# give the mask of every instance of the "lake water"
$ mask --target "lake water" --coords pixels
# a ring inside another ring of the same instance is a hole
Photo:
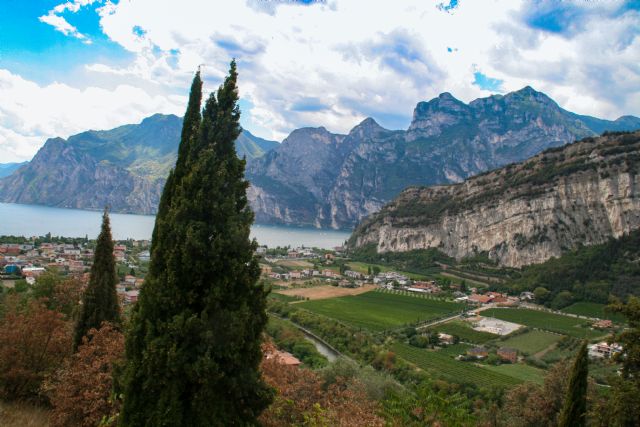
[[[96,238],[100,228],[101,220],[101,212],[72,209],[64,209],[33,205],[14,204],[0,203],[0,235],[33,236],[45,235],[50,232],[53,236],[76,237],[83,237],[87,235],[91,238]],[[260,244],[272,247],[289,245],[293,247],[302,246],[325,248],[330,248],[342,245],[348,238],[350,233],[346,231],[324,230],[308,228],[255,224],[252,228],[252,237],[256,238]],[[155,217],[146,215],[116,214],[110,214],[113,235],[114,239],[123,240],[129,238],[138,240],[150,239],[154,225]]]

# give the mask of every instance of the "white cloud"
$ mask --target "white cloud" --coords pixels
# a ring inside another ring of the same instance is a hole
[[[0,162],[29,160],[46,138],[58,136],[65,138],[73,134],[90,129],[107,129],[127,123],[135,123],[154,113],[181,113],[186,103],[186,97],[151,95],[139,88],[123,84],[118,86],[113,90],[91,87],[81,90],[59,83],[43,86],[24,79],[6,70],[0,69],[0,110]]]
[[[28,136],[30,123],[47,124],[39,134],[48,136],[65,135],[82,129],[132,122],[146,112],[151,113],[162,107],[181,114],[181,104],[168,95],[187,92],[193,71],[202,63],[206,91],[215,89],[226,72],[231,57],[238,58],[241,97],[251,103],[250,122],[261,136],[281,139],[295,127],[323,125],[333,131],[346,132],[369,114],[390,127],[406,125],[416,103],[447,91],[466,102],[490,93],[473,84],[475,71],[480,70],[489,78],[503,80],[502,86],[507,92],[529,85],[550,95],[568,110],[612,119],[623,114],[640,115],[640,71],[636,63],[640,55],[640,13],[632,11],[620,13],[622,2],[532,2],[520,0],[461,1],[452,14],[437,7],[441,1],[410,0],[383,2],[360,0],[316,2],[308,6],[293,5],[288,1],[261,1],[141,0],[112,3],[107,0],[97,11],[104,34],[135,56],[129,64],[115,66],[106,62],[87,64],[85,70],[98,81],[109,80],[112,91],[95,87],[80,91],[65,86],[63,98],[52,109],[79,113],[61,116],[58,111],[46,113],[44,106],[37,115],[28,113],[18,132]],[[75,29],[62,17],[98,0],[74,0],[57,6],[47,16],[62,18],[48,23],[72,36]],[[539,27],[551,21],[558,25],[551,32]],[[54,87],[38,87],[37,93],[50,93]],[[100,99],[90,99],[91,91],[100,91]]]
[[[91,44],[92,42],[87,36],[79,32],[77,28],[69,23],[62,15],[66,12],[76,13],[83,7],[90,5],[97,2],[101,2],[104,0],[73,0],[58,5],[49,11],[47,15],[40,16],[39,19],[42,22],[52,26],[56,30],[68,36],[71,36],[81,40],[87,44]]]

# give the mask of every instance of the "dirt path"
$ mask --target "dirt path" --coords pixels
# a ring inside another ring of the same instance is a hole
[[[367,285],[357,288],[345,288],[326,285],[314,287],[294,289],[280,290],[274,292],[286,295],[303,297],[312,300],[332,298],[352,295],[356,295],[371,291],[377,287],[374,285]]]

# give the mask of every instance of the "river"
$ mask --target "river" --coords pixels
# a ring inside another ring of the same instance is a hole
[[[73,209],[57,208],[35,205],[0,203],[0,235],[33,236],[40,236],[49,233],[55,236],[74,237],[84,237],[95,238],[99,232],[101,220],[101,212]],[[349,231],[343,231],[258,224],[254,224],[250,234],[257,239],[259,244],[271,247],[290,245],[292,247],[305,246],[309,247],[328,248],[342,245],[349,238]],[[110,213],[113,238],[120,241],[129,238],[139,240],[150,239],[154,225],[155,217],[148,215],[138,215]]]

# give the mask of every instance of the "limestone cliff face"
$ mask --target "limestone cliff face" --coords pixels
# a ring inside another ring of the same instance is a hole
[[[504,95],[495,95],[465,104],[446,92],[429,101],[417,103],[410,127],[406,130],[386,130],[371,119],[366,119],[345,135],[332,135],[323,128],[294,131],[289,138],[272,152],[249,165],[247,175],[253,187],[248,195],[258,221],[337,228],[352,227],[363,218],[375,212],[409,186],[455,183],[481,172],[526,159],[548,148],[561,146],[587,136],[595,135],[605,130],[634,130],[640,128],[640,119],[625,116],[613,122],[577,115],[562,109],[548,96],[529,87]]]
[[[484,252],[504,266],[518,267],[529,264],[542,262],[577,246],[602,243],[611,237],[616,237],[640,227],[640,131],[629,134],[612,134],[597,138],[588,138],[560,149],[549,150],[522,163],[508,166],[470,179],[460,184],[422,188],[409,188],[375,215],[365,220],[354,232],[350,241],[352,247],[374,244],[379,252],[437,248],[458,259]]]

